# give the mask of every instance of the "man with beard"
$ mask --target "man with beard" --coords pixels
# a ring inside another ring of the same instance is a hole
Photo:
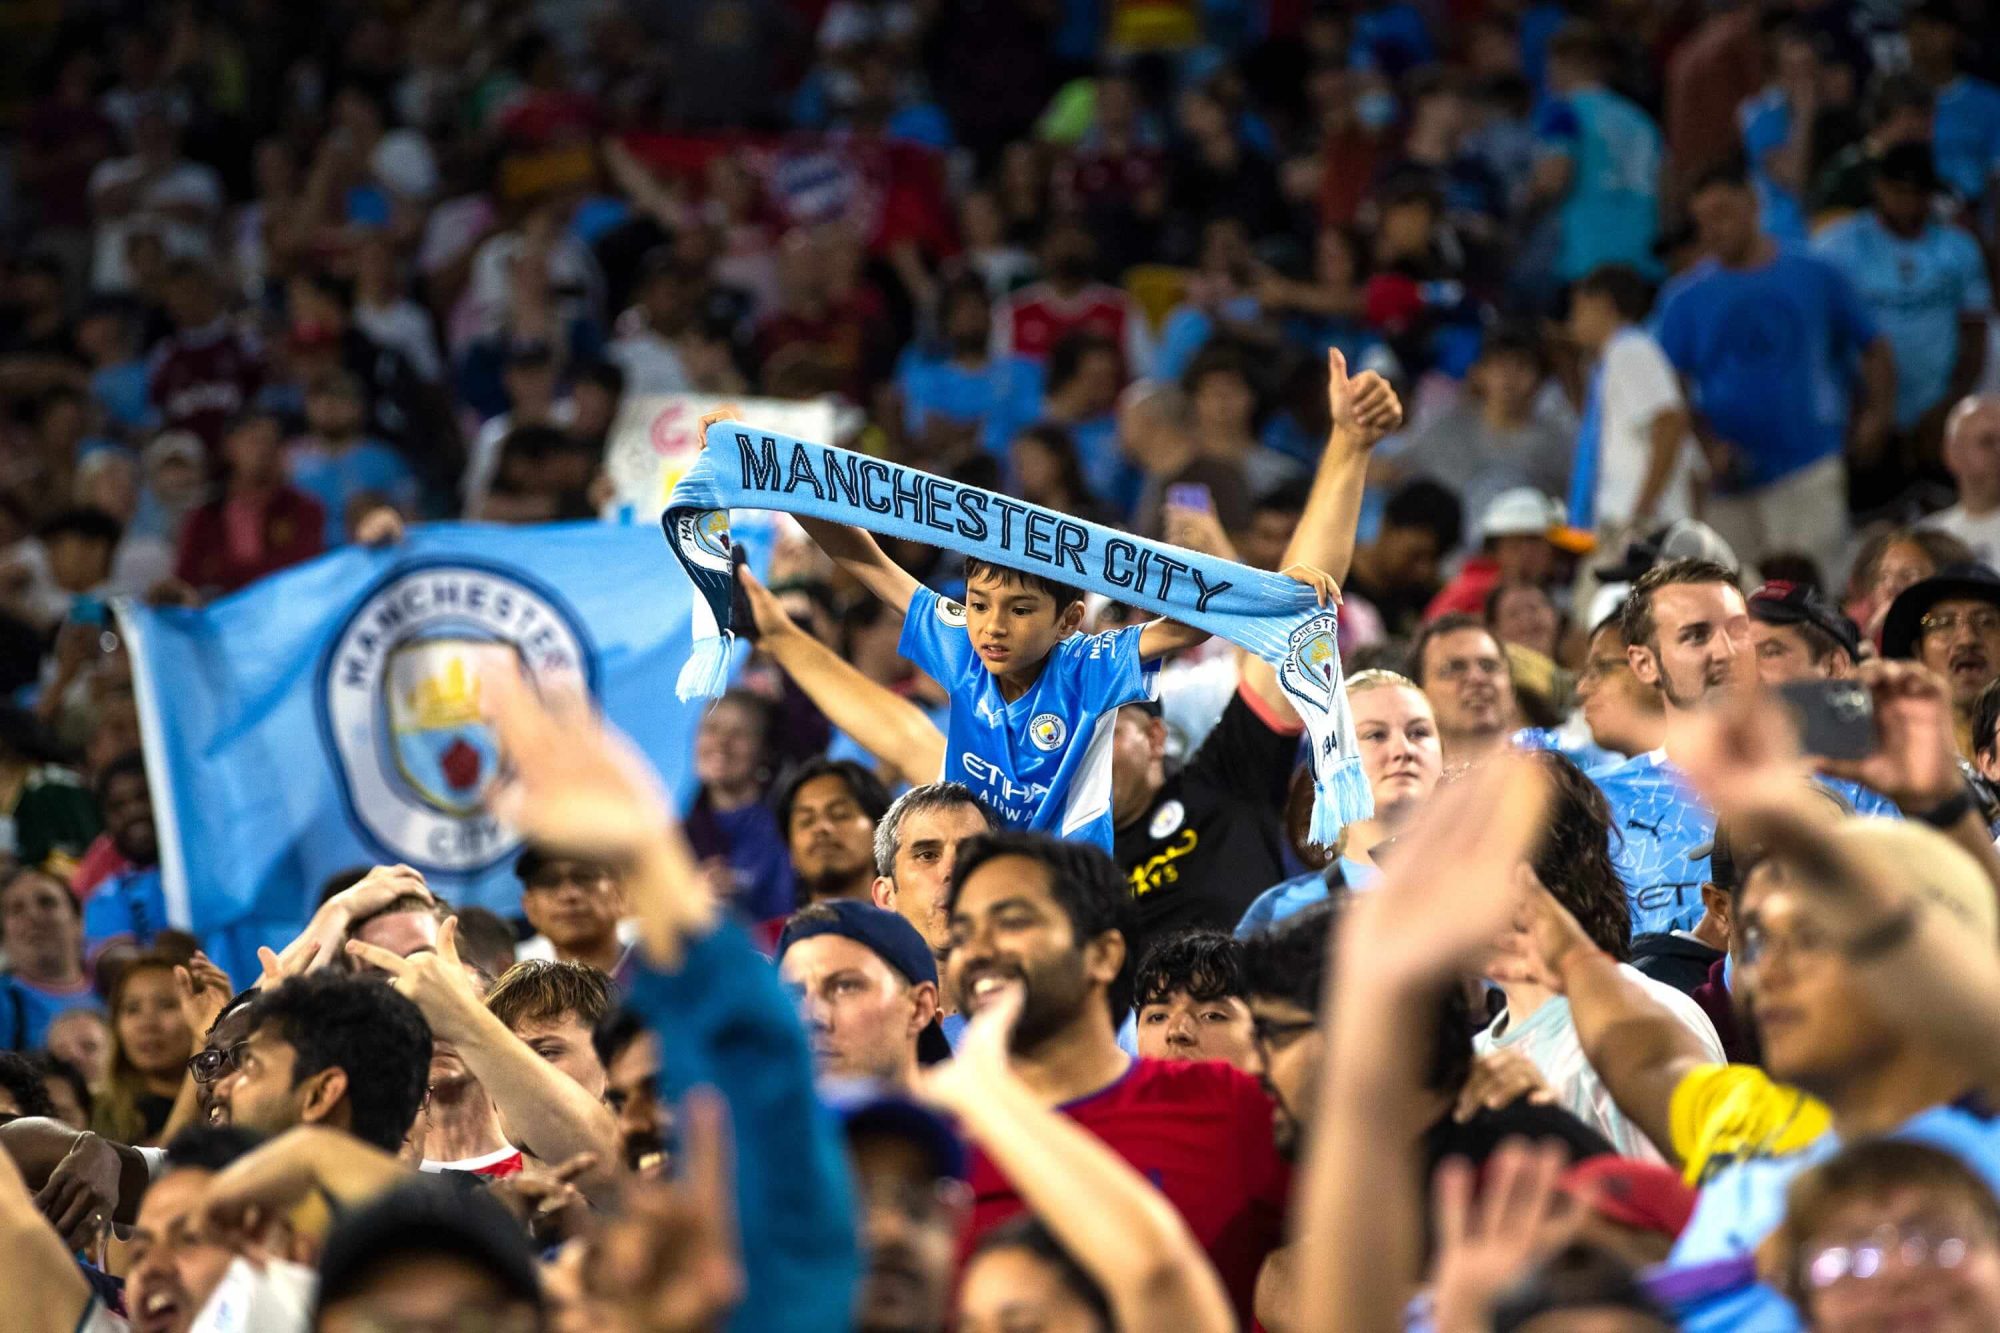
[[[950,1125],[931,1108],[866,1084],[835,1091],[830,1099],[843,1118],[855,1181],[866,1267],[854,1319],[856,1333],[936,1333],[947,1325],[959,1235],[971,1205],[965,1148]]]
[[[2000,573],[1984,564],[1952,564],[1899,593],[1884,621],[1882,640],[1883,657],[1891,659],[1915,659],[1949,684],[1951,692],[1958,751],[1962,757],[1975,758],[1978,747],[1972,729],[1973,707],[1982,689],[2000,675]]]
[[[644,1018],[634,1010],[621,1008],[608,1015],[593,1033],[593,1046],[607,1073],[603,1102],[617,1120],[618,1157],[626,1169],[642,1177],[657,1176],[665,1170],[667,1142],[673,1131],[672,1111],[659,1093],[660,1057],[657,1041],[646,1026]]]
[[[1117,1046],[1116,1030],[1130,1009],[1132,967],[1125,944],[1131,905],[1115,865],[1097,847],[1011,830],[973,839],[962,849],[949,901],[952,942],[946,977],[961,1013],[972,1014],[1010,983],[1021,984],[1026,997],[1012,1040],[1015,1070],[1036,1096],[1100,1137],[1173,1202],[1214,1263],[1240,1316],[1247,1322],[1260,1266],[1281,1240],[1288,1171],[1272,1146],[1270,1103],[1253,1078],[1218,1062],[1173,1063],[1132,1058]],[[984,1154],[975,1153],[971,1175],[975,1200],[971,1239],[1023,1211],[1020,1197]]]
[[[1732,683],[1753,681],[1756,673],[1751,616],[1733,571],[1706,560],[1677,559],[1653,566],[1636,581],[1621,613],[1627,659],[1636,680],[1658,692],[1670,721],[1709,707]],[[1631,901],[1633,935],[1693,930],[1704,913],[1700,887],[1708,880],[1707,858],[1689,855],[1699,845],[1713,842],[1714,814],[1690,793],[1663,749],[1641,753],[1619,766],[1592,773],[1611,807],[1616,830],[1615,861]],[[1888,800],[1851,782],[1827,782],[1858,814],[1895,814]]]
[[[890,804],[880,780],[857,762],[821,758],[805,763],[781,790],[774,807],[779,827],[786,835],[800,906],[828,899],[849,899],[865,903],[872,901],[877,874],[874,846],[875,828]]]
[[[86,956],[95,962],[109,950],[124,952],[148,947],[157,933],[168,925],[159,867],[157,835],[143,758],[138,751],[129,752],[108,764],[97,780],[96,793],[103,813],[107,836],[127,866],[104,882],[85,904],[83,920]]]
[[[326,1124],[392,1154],[400,1151],[424,1100],[426,1071],[431,1067],[432,1039],[419,1008],[395,991],[374,981],[322,971],[292,978],[258,996],[249,1008],[246,1038],[227,1050],[228,1062],[236,1077],[225,1088],[228,1123],[272,1135],[300,1124]]]
[[[918,1039],[937,1016],[937,972],[931,951],[912,925],[897,914],[869,904],[836,899],[807,906],[787,920],[776,949],[780,975],[796,994],[820,1077],[868,1079],[892,1088],[913,1088],[918,1068]]]
[[[1475,618],[1461,613],[1443,615],[1424,626],[1411,648],[1409,673],[1430,700],[1436,716],[1445,765],[1450,768],[1478,761],[1504,747],[1519,718],[1509,660],[1495,636]]]

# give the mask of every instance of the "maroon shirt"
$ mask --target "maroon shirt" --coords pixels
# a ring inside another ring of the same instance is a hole
[[[258,549],[247,556],[231,552],[226,517],[227,498],[205,504],[187,516],[180,537],[175,570],[176,577],[205,593],[229,593],[269,574],[313,558],[323,550],[325,512],[317,500],[289,486],[280,486],[265,497]]]
[[[155,352],[149,372],[149,394],[166,428],[192,430],[212,451],[218,447],[229,421],[250,403],[263,383],[265,365],[253,345],[225,321],[220,320],[202,329],[178,332],[163,341]]]

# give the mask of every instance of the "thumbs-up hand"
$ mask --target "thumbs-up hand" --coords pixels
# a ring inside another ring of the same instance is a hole
[[[1377,372],[1369,371],[1350,378],[1345,356],[1337,347],[1328,351],[1328,403],[1333,435],[1337,438],[1345,436],[1349,447],[1365,452],[1401,425],[1403,416],[1402,404],[1391,385]]]

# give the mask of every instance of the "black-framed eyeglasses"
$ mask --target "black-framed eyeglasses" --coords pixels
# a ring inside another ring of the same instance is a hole
[[[242,1072],[242,1052],[247,1049],[248,1041],[243,1041],[225,1049],[206,1049],[192,1056],[185,1065],[196,1083],[205,1085],[216,1081],[227,1072]]]
[[[1317,1020],[1276,1020],[1252,1017],[1252,1040],[1260,1050],[1267,1054],[1282,1050],[1318,1026]]]

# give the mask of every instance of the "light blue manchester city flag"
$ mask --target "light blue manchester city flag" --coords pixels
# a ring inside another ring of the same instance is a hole
[[[118,607],[131,653],[160,839],[163,884],[171,923],[194,932],[240,985],[257,976],[256,945],[282,946],[307,920],[325,877],[349,867],[400,862],[416,867],[447,900],[517,912],[520,888],[511,871],[519,839],[485,810],[499,755],[481,709],[482,681],[493,671],[524,670],[535,681],[579,680],[679,792],[686,789],[698,706],[678,701],[672,684],[689,652],[691,586],[661,556],[657,531],[578,522],[523,528],[444,523],[416,528],[395,548],[339,550],[199,610]]]

